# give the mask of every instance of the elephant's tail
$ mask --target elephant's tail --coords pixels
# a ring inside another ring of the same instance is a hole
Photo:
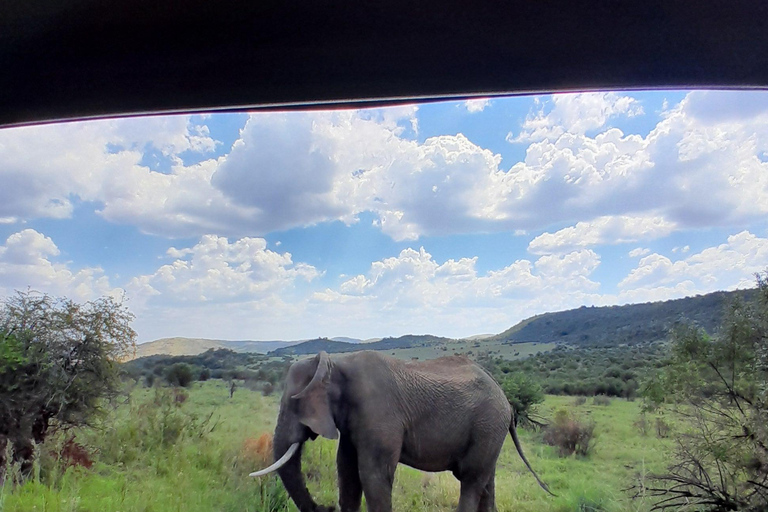
[[[548,493],[553,496],[557,496],[551,492],[547,485],[541,480],[531,466],[524,454],[517,434],[515,425],[514,412],[513,417],[510,423],[509,431],[513,440],[518,453],[526,466],[530,471],[533,475],[541,487]]]

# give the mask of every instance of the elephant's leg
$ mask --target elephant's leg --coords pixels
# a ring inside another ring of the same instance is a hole
[[[461,483],[460,498],[457,512],[478,512],[482,496],[485,491],[486,480],[473,479],[471,480],[462,480]]]
[[[368,512],[392,512],[391,498],[395,472],[399,459],[399,447],[389,449],[379,446],[368,446],[364,449],[358,448],[359,455],[358,460],[359,472],[366,501]]]
[[[360,480],[358,465],[358,455],[353,445],[348,438],[342,436],[340,440],[337,455],[337,464],[339,487],[339,501],[341,512],[357,512],[360,510],[362,494],[362,484]]]
[[[496,512],[495,499],[495,475],[492,475],[487,483],[481,496],[478,508],[478,512]]]

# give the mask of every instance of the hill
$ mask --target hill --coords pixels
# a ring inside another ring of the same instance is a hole
[[[322,350],[331,353],[340,353],[364,350],[392,350],[406,348],[411,348],[437,344],[450,341],[452,339],[428,335],[406,335],[396,338],[384,338],[378,341],[363,344],[343,342],[320,338],[271,351],[269,355],[273,356],[300,355],[315,354]]]
[[[464,343],[473,343],[473,348],[498,349],[500,345],[532,343],[545,344],[566,344],[576,346],[610,346],[642,344],[664,339],[675,324],[684,320],[694,322],[712,334],[721,323],[727,305],[732,299],[750,300],[756,296],[756,289],[728,292],[716,292],[704,295],[660,302],[602,307],[583,307],[571,310],[542,314],[526,319],[498,335],[479,335],[465,339]],[[362,350],[392,350],[429,348],[426,352],[433,353],[438,346],[442,351],[453,350],[457,340],[428,335],[406,335],[402,337],[364,340],[343,337],[293,341],[235,341],[194,338],[166,338],[138,345],[136,357],[155,355],[198,355],[210,349],[227,349],[242,353],[249,352],[281,356],[289,356],[313,354],[323,350],[329,353],[341,353]],[[458,349],[462,353],[469,349]]]
[[[721,323],[728,304],[732,299],[751,300],[756,296],[756,289],[728,292],[716,292],[704,295],[660,302],[604,307],[582,307],[577,309],[534,316],[487,340],[506,343],[547,342],[565,343],[573,345],[608,346],[644,343],[665,339],[673,326],[682,321],[693,322],[710,333],[714,333]]]
[[[302,342],[304,340],[294,341],[237,341],[196,338],[174,337],[172,338],[164,338],[137,345],[136,358],[158,355],[181,356],[188,356],[201,354],[210,349],[227,349],[236,352],[248,352],[265,354],[270,351]]]

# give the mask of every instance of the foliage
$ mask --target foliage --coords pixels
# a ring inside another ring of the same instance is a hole
[[[542,403],[545,398],[542,388],[538,383],[525,375],[521,374],[513,374],[507,376],[501,383],[502,389],[513,408],[516,420],[520,425],[524,426],[532,424],[538,425],[539,423],[533,417],[536,412],[536,405]]]
[[[560,456],[568,456],[575,453],[585,457],[589,455],[594,446],[595,436],[595,422],[585,423],[577,419],[565,409],[560,409],[555,415],[553,422],[546,427],[543,438],[544,442],[550,445],[558,448]]]
[[[560,345],[552,351],[537,354],[527,358],[510,361],[486,356],[478,358],[478,362],[491,372],[498,380],[503,381],[507,375],[522,374],[540,383],[545,393],[582,396],[602,395],[629,398],[634,398],[639,387],[638,381],[644,373],[658,365],[663,356],[663,345],[654,343],[629,346],[607,347],[580,346],[575,348],[565,345]]]
[[[4,300],[0,312],[0,453],[4,453],[7,446],[11,446],[16,460],[28,462],[33,458],[35,445],[43,442],[52,429],[73,427],[88,424],[98,410],[102,399],[114,396],[118,390],[119,382],[116,360],[129,354],[135,347],[135,332],[129,327],[133,317],[123,304],[108,297],[80,304],[65,298],[58,299],[32,292],[19,293]],[[5,456],[0,455],[0,467]]]
[[[604,395],[597,395],[593,397],[593,403],[596,405],[602,406],[606,406],[610,405],[611,401],[610,398]]]
[[[185,363],[176,363],[165,370],[165,378],[168,383],[174,386],[187,387],[191,384],[194,379],[193,369]]]
[[[685,504],[692,504],[702,510],[766,510],[768,504],[768,284],[765,275],[757,277],[759,293],[757,300],[750,302],[736,301],[729,307],[724,324],[714,338],[694,326],[682,326],[677,329],[671,345],[668,364],[643,386],[648,409],[670,403],[687,421],[687,429],[678,437],[677,460],[665,474],[654,477],[654,487],[644,490],[660,497],[656,509],[672,508]]]
[[[273,389],[283,381],[291,362],[290,357],[276,360],[260,354],[250,353],[238,353],[228,349],[210,349],[204,353],[192,356],[153,355],[132,360],[122,364],[122,369],[125,374],[137,380],[143,378],[145,383],[150,388],[156,376],[163,376],[170,385],[180,386],[178,377],[182,376],[185,382],[188,375],[187,368],[191,374],[191,380],[205,381],[209,379],[242,380],[263,386],[270,384]]]
[[[450,339],[429,335],[405,335],[397,338],[384,338],[376,342],[361,344],[330,340],[326,338],[319,338],[307,341],[294,345],[277,349],[269,353],[270,356],[303,355],[315,354],[322,350],[328,353],[344,353],[365,350],[388,350],[429,346],[451,341]]]
[[[560,312],[542,314],[525,320],[491,339],[510,343],[555,341],[575,346],[612,347],[622,344],[646,344],[667,338],[669,330],[684,319],[695,323],[711,333],[723,320],[723,306],[733,299],[750,300],[755,296],[755,290],[738,290],[731,292],[717,292],[704,295],[660,302],[619,306],[595,307],[586,307]]]
[[[216,426],[212,421],[212,415],[201,417],[182,408],[187,396],[167,389],[156,389],[146,400],[128,404],[128,415],[118,423],[104,425],[100,453],[100,460],[109,464],[127,464],[136,461],[146,453],[171,449],[184,440],[190,438],[203,438]]]

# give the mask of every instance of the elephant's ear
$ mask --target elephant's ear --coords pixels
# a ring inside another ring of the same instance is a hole
[[[317,434],[330,439],[338,438],[337,428],[332,415],[328,393],[331,373],[331,363],[327,352],[321,351],[316,357],[317,365],[315,373],[309,384],[300,392],[290,398],[297,401],[299,420]]]

